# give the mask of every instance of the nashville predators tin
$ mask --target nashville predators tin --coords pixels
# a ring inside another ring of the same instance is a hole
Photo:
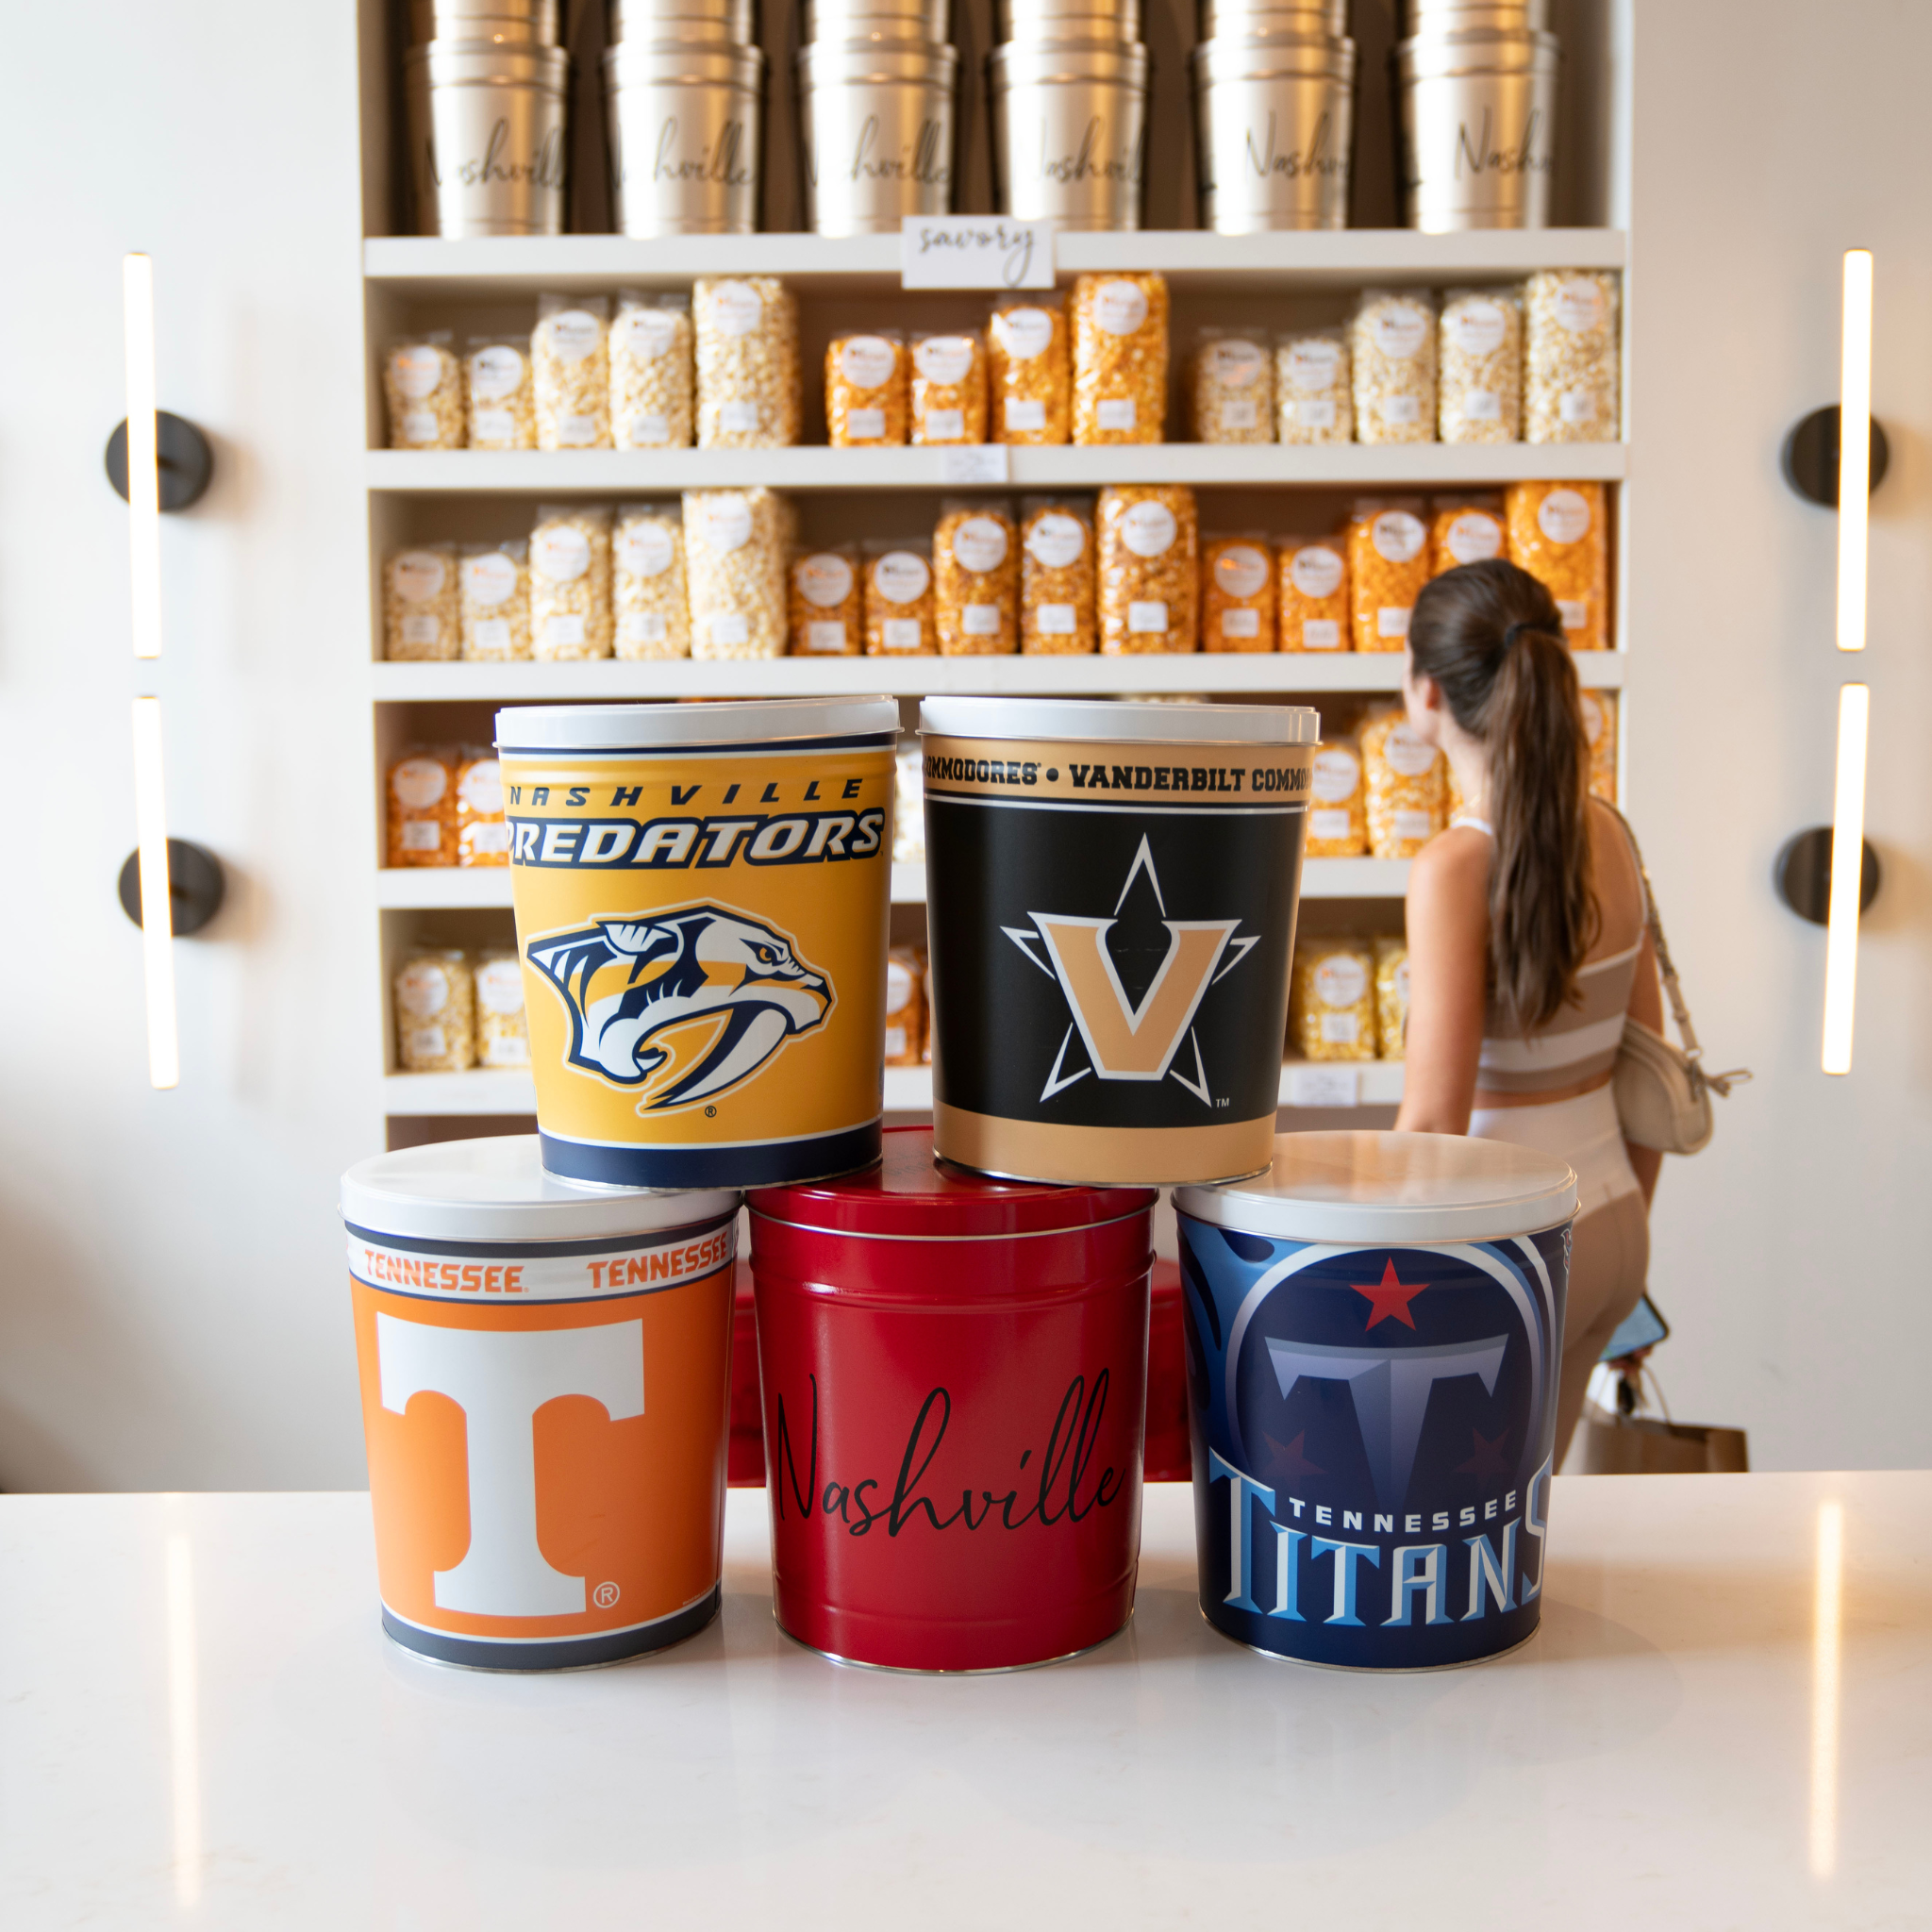
[[[869,1163],[878,1152],[893,760],[890,732],[819,739],[621,749],[502,750],[511,871],[543,1164],[553,1174],[606,1184],[677,1188],[765,1185],[840,1174]]]

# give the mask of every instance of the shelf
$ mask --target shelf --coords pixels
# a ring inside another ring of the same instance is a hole
[[[795,232],[739,237],[685,237],[644,240],[602,235],[454,241],[409,238],[374,238],[364,243],[365,278],[406,296],[494,296],[510,290],[591,291],[625,286],[677,288],[698,275],[775,275],[805,291],[900,287],[898,235],[839,239]],[[1607,229],[1491,230],[1427,236],[1400,228],[1227,237],[1196,230],[1057,235],[1056,266],[1060,275],[1114,270],[1160,271],[1180,286],[1207,290],[1287,282],[1307,288],[1354,288],[1370,281],[1432,285],[1512,278],[1542,267],[1623,269],[1627,254],[1624,233]]]
[[[508,908],[511,904],[510,875],[508,866],[496,867],[382,868],[376,873],[376,906],[383,909]]]
[[[761,449],[700,449],[520,452],[373,450],[365,453],[366,480],[373,492],[398,495],[606,496],[766,485],[790,491],[893,491],[968,489],[1090,490],[1111,484],[1175,484],[1205,488],[1294,487],[1396,491],[1503,485],[1517,480],[1622,480],[1627,466],[1624,443],[1508,444],[1445,443],[1298,445],[1173,443],[1106,446],[836,449],[821,445]],[[1005,477],[958,474],[961,457],[978,463],[989,452],[1008,458]]]
[[[534,1081],[525,1070],[475,1070],[463,1073],[391,1074],[382,1080],[383,1109],[387,1115],[465,1116],[534,1114],[535,1108]]]
[[[760,698],[874,694],[914,697],[925,695],[1102,696],[1175,691],[1206,694],[1254,693],[1392,692],[1400,689],[1404,658],[1400,653],[1163,654],[1071,657],[1045,656],[627,660],[549,662],[379,662],[371,667],[374,698],[380,703],[515,703],[672,699],[697,697]],[[1624,656],[1613,652],[1575,654],[1577,672],[1586,689],[1617,689],[1624,683]]]
[[[460,1074],[401,1074],[387,1075],[382,1083],[384,1112],[389,1115],[465,1117],[534,1114],[534,1083],[527,1072],[477,1070]],[[1290,1107],[1396,1106],[1401,1100],[1403,1078],[1402,1062],[1366,1061],[1324,1063],[1291,1062],[1283,1066],[1279,1104]],[[890,1113],[929,1113],[932,1104],[931,1068],[921,1066],[884,1069],[884,1109]]]

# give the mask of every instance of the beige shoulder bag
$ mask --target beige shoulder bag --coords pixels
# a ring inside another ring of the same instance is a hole
[[[1614,1101],[1624,1138],[1637,1144],[1667,1153],[1695,1154],[1710,1141],[1714,1124],[1709,1093],[1726,1096],[1733,1086],[1751,1080],[1749,1069],[1708,1074],[1701,1066],[1702,1053],[1661,927],[1657,900],[1635,834],[1624,816],[1618,810],[1645,893],[1647,923],[1664,989],[1683,1047],[1674,1046],[1662,1035],[1626,1014],[1613,1077]]]

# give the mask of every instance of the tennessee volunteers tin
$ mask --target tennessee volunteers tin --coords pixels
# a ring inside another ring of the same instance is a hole
[[[1202,1613],[1216,1629],[1264,1655],[1337,1667],[1408,1671],[1465,1664],[1502,1653],[1531,1636],[1540,1619],[1575,1177],[1562,1159],[1502,1142],[1441,1135],[1340,1132],[1281,1135],[1270,1174],[1243,1185],[1177,1191]]]
[[[1320,721],[1305,708],[934,698],[921,706],[935,1053],[935,1142],[941,1158],[991,1174],[1039,1181],[1132,1184],[1207,1182],[1253,1174],[1267,1164],[1273,1145],[1310,768]]]
[[[841,1660],[920,1671],[1000,1671],[1051,1661],[1104,1641],[1124,1627],[1132,1608],[1138,1562],[1153,1191],[1005,1185],[935,1164],[928,1127],[889,1129],[880,1164],[829,1183],[758,1191],[751,1198],[751,1230],[778,1624],[798,1640]]]
[[[498,740],[510,836],[510,865],[543,1164],[553,1173],[607,1185],[682,1188],[780,1183],[845,1172],[874,1158],[878,1146],[896,706],[890,698],[524,708],[498,713]]]
[[[529,1136],[429,1145],[360,1162],[341,1182],[384,1628],[398,1644],[447,1662],[511,1671],[604,1664],[678,1641],[708,1624],[719,1606],[726,1446],[733,1261],[738,1192],[727,1190],[667,1192],[584,1188],[548,1176]]]

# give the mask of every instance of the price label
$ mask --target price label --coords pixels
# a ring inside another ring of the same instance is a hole
[[[1355,1066],[1319,1062],[1289,1063],[1286,1068],[1286,1105],[1294,1108],[1352,1108],[1359,1103],[1359,1072]]]
[[[944,446],[941,451],[941,482],[958,485],[1006,485],[1010,478],[1008,445],[1003,444]]]
[[[1054,285],[1053,229],[1051,224],[993,217],[907,217],[902,225],[901,247],[902,287],[910,290],[1048,289]]]

